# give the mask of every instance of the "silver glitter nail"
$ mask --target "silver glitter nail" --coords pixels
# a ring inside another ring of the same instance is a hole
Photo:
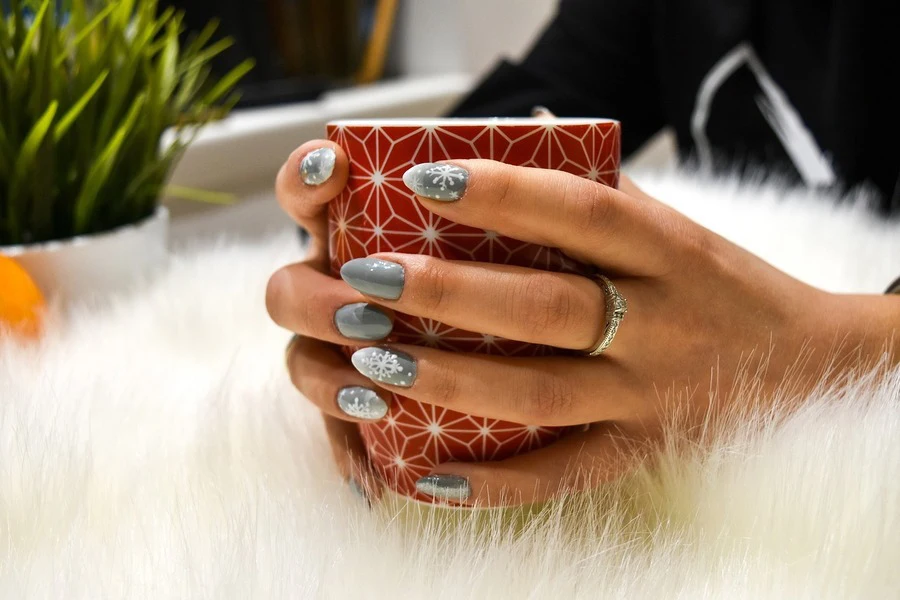
[[[414,166],[404,173],[403,180],[407,187],[416,194],[430,199],[448,202],[457,201],[464,195],[469,177],[468,171],[456,165],[441,163],[427,163]]]
[[[331,176],[335,165],[336,155],[333,149],[325,147],[314,150],[307,154],[303,159],[300,166],[300,174],[303,181],[308,185],[317,186],[327,181]]]
[[[388,404],[373,390],[360,386],[348,386],[340,389],[337,396],[337,402],[340,409],[349,416],[360,419],[373,421],[382,419],[388,413]]]
[[[352,365],[363,375],[375,381],[401,387],[409,387],[413,385],[417,372],[415,360],[407,354],[387,348],[373,347],[368,347],[356,351],[351,358]]]
[[[420,478],[416,483],[416,487],[419,492],[436,498],[454,500],[466,500],[471,494],[471,488],[467,478],[455,475],[437,474],[432,474]]]

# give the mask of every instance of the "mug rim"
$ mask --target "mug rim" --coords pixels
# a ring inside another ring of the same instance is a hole
[[[325,126],[342,127],[364,126],[373,127],[395,126],[400,127],[429,127],[452,126],[470,126],[485,127],[495,125],[499,126],[576,125],[621,124],[618,120],[606,118],[558,117],[547,119],[541,119],[530,117],[490,117],[486,118],[382,118],[364,119],[360,118],[331,120],[327,122]]]

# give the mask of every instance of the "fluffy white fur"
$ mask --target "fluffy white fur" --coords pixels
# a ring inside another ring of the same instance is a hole
[[[0,346],[0,598],[454,598],[868,598],[900,595],[900,373],[863,377],[844,389],[817,392],[800,412],[785,418],[776,412],[733,424],[700,446],[674,443],[656,472],[641,474],[592,496],[554,505],[513,528],[514,515],[433,514],[387,504],[370,511],[336,476],[317,413],[292,388],[283,371],[282,352],[288,336],[269,322],[262,302],[268,273],[299,255],[293,232],[282,232],[260,245],[220,244],[175,256],[167,273],[106,309],[85,309],[33,347]],[[773,184],[705,181],[670,174],[639,177],[647,190],[797,276],[834,291],[878,292],[900,272],[900,227],[869,216],[857,201],[836,209],[810,192],[785,192]]]

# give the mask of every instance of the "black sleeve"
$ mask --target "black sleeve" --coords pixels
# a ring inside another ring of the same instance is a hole
[[[623,125],[623,155],[629,155],[665,125],[654,53],[656,36],[653,18],[653,0],[561,0],[556,16],[521,63],[501,62],[451,114],[458,117],[527,116],[534,105],[544,105],[559,116],[604,117],[619,119]]]

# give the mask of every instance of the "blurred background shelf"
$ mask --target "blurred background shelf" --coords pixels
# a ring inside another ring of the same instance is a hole
[[[172,184],[232,193],[239,201],[226,207],[166,199],[173,216],[172,240],[175,245],[224,234],[252,238],[291,224],[272,199],[274,175],[291,151],[307,140],[323,137],[325,123],[331,119],[361,117],[430,117],[443,115],[501,58],[519,59],[555,12],[556,0],[397,0],[269,0],[252,4],[239,0],[201,0],[174,2],[199,22],[214,16],[222,20],[223,33],[235,37],[236,45],[221,57],[223,70],[251,55],[258,61],[241,107],[228,118],[205,129],[173,173]],[[631,161],[632,168],[654,168],[671,163],[672,139],[665,134],[649,143],[647,150]],[[367,49],[379,22],[389,25],[390,42],[369,75],[364,77]],[[374,84],[356,85],[373,73],[386,77]],[[346,38],[335,41],[339,31]],[[354,13],[360,20],[347,19]]]
[[[166,199],[173,216],[172,241],[175,245],[203,237],[215,236],[227,232],[232,235],[254,237],[291,223],[273,200],[272,191],[275,174],[290,152],[307,140],[324,137],[325,123],[332,119],[362,117],[429,117],[444,114],[472,85],[472,76],[464,74],[448,74],[388,81],[326,93],[318,101],[289,105],[236,111],[228,118],[205,129],[187,152],[173,174],[171,182],[176,185],[209,189],[233,193],[239,199],[235,205],[225,207],[180,200]]]

